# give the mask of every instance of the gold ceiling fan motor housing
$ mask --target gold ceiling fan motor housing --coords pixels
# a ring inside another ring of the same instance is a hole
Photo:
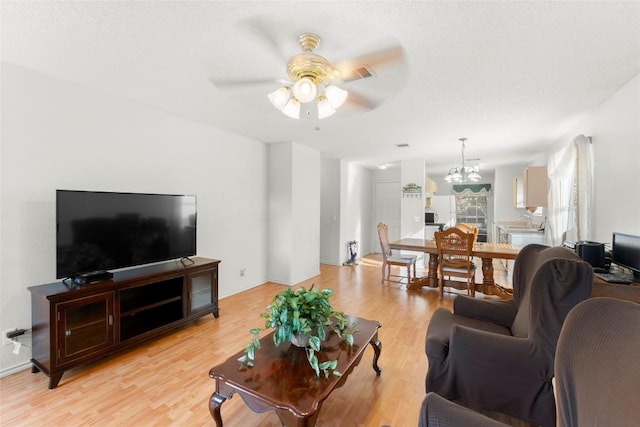
[[[320,45],[321,40],[318,35],[311,33],[304,33],[299,35],[297,41],[304,53],[293,56],[289,61],[287,68],[290,79],[295,82],[303,78],[309,78],[316,85],[322,84],[327,79],[340,79],[340,72],[332,66],[327,59],[312,52]]]

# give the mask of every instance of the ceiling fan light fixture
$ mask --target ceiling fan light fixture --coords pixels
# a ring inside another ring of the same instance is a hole
[[[325,96],[328,101],[334,109],[339,108],[345,101],[347,99],[348,93],[347,91],[338,87],[334,85],[328,85],[325,89]]]
[[[321,41],[319,36],[313,33],[303,33],[298,36],[298,44],[303,52],[291,57],[287,64],[287,71],[289,83],[273,92],[268,94],[271,103],[279,110],[289,117],[298,119],[300,116],[301,104],[315,103],[317,107],[304,105],[305,115],[311,115],[317,113],[317,118],[322,119],[333,115],[336,111],[347,100],[348,92],[332,83],[342,81],[340,71],[336,68],[325,58],[315,53],[314,50],[319,46]]]
[[[268,98],[274,107],[281,111],[285,108],[290,98],[290,90],[287,86],[283,86],[272,92],[268,94]]]
[[[330,101],[326,98],[323,97],[323,98],[319,100],[317,104],[318,112],[318,118],[321,119],[328,117],[332,115],[336,112],[336,109],[332,106]]]
[[[317,88],[315,84],[311,79],[307,77],[303,77],[296,82],[293,87],[293,95],[299,102],[304,103],[308,103],[312,101],[316,98],[317,94]]]
[[[291,118],[295,119],[299,119],[300,115],[300,102],[296,99],[292,97],[289,100],[285,106],[281,111],[282,111],[282,113]]]

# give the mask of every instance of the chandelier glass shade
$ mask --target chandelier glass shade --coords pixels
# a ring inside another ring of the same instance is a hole
[[[472,166],[467,166],[465,163],[464,152],[465,146],[465,142],[467,138],[460,138],[462,145],[462,163],[452,168],[450,168],[448,173],[445,177],[445,181],[452,183],[476,182],[481,179],[481,175],[479,173],[479,166],[476,165]]]

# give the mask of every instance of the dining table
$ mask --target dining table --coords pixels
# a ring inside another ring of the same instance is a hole
[[[503,298],[512,298],[512,289],[504,287],[495,282],[494,276],[493,259],[501,259],[514,260],[520,251],[520,247],[505,243],[474,242],[472,255],[481,259],[482,265],[482,283],[475,283],[476,291],[481,292],[486,295],[497,295]],[[438,250],[434,239],[404,238],[390,243],[390,249],[418,252],[429,254],[428,269],[426,276],[409,280],[407,286],[408,290],[417,289],[426,286],[434,288],[438,288]],[[466,289],[466,282],[447,280],[444,285],[458,289]]]

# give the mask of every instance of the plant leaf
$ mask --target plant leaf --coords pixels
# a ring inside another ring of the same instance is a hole
[[[316,336],[311,336],[309,339],[309,344],[312,349],[316,351],[320,351],[320,339]]]
[[[320,372],[318,364],[318,360],[316,356],[314,354],[309,361],[310,364],[313,369],[318,377],[320,376]]]
[[[325,370],[331,367],[331,362],[333,361],[327,361],[320,363],[319,366],[320,369]]]
[[[354,342],[354,338],[352,334],[347,334],[345,337],[346,340],[349,345],[349,346],[353,346]]]

